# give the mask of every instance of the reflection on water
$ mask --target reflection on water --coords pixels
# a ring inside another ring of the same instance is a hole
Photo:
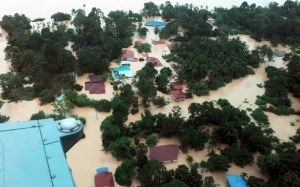
[[[102,151],[100,125],[103,119],[111,113],[96,112],[94,108],[75,108],[74,113],[87,119],[87,123],[84,129],[86,138],[78,142],[67,154],[69,164],[78,187],[94,186],[94,176],[98,167],[106,166],[114,173],[116,169],[120,164],[109,152]],[[215,100],[222,98],[226,99],[233,105],[237,107],[241,105],[246,97],[249,103],[242,105],[243,109],[257,107],[254,103],[256,99],[256,95],[262,95],[265,89],[257,87],[257,84],[263,84],[266,79],[264,68],[268,66],[283,67],[287,67],[280,58],[276,58],[274,62],[268,62],[259,66],[255,71],[255,75],[251,75],[234,81],[226,86],[210,92],[210,96],[200,97],[195,96],[191,99],[180,102],[173,102],[169,95],[160,94],[172,101],[169,105],[158,109],[153,105],[148,108],[153,114],[158,112],[167,113],[171,110],[173,106],[181,106],[183,116],[188,116],[188,106],[193,102],[200,102]],[[44,109],[45,113],[50,113],[52,108],[51,104],[40,106],[38,98],[31,101],[24,101],[16,103],[5,103],[3,107],[0,111],[1,114],[10,116],[10,121],[17,121],[28,120],[32,114]],[[288,141],[288,137],[294,135],[296,127],[289,124],[300,118],[294,115],[290,116],[277,116],[271,113],[266,113],[269,117],[270,123],[276,134],[281,140]],[[262,175],[256,165],[255,164],[242,168],[232,166],[227,173],[232,174],[245,172],[249,175],[267,178]],[[162,56],[163,52],[168,51],[167,44],[152,46],[152,52],[148,55],[158,58],[165,66],[169,67],[171,63],[166,63]],[[90,94],[83,89],[80,93],[86,93],[90,98],[99,100],[112,98],[114,91],[108,82],[105,83],[106,90],[106,94]],[[10,64],[4,60],[5,55],[3,51],[6,46],[5,36],[0,39],[0,73],[6,73]],[[217,183],[222,186],[226,186],[225,177],[226,173],[218,172],[213,173],[202,171],[203,176],[212,175]],[[255,48],[256,46],[265,44],[269,45],[269,42],[265,41],[258,43],[248,36],[242,35],[237,35],[248,44],[250,50]],[[196,152],[192,150],[187,153],[192,156],[197,163],[202,160],[206,160],[207,149]],[[187,164],[186,159],[186,154],[180,153],[179,157],[177,162],[169,163],[165,164],[168,169],[174,169],[180,164]],[[134,41],[138,40],[149,43],[157,38],[153,32],[153,27],[147,27],[151,33],[144,39],[136,35],[133,38]],[[145,62],[130,62],[133,75],[144,66]],[[179,140],[175,137],[170,139],[160,139],[159,145],[171,143],[179,144]],[[129,115],[128,122],[139,120],[141,114],[144,110],[142,107],[140,111],[137,115]],[[292,101],[292,107],[297,110],[300,109],[299,100],[289,95]],[[85,74],[77,78],[77,83],[84,85],[84,81],[88,81],[88,74]],[[50,9],[46,11],[47,15],[55,11],[70,11],[60,5],[59,4],[58,9]],[[40,11],[35,11],[35,17],[41,17],[46,14]],[[135,57],[142,57],[131,45],[130,49],[135,51]],[[76,2],[72,7],[79,8],[84,4]],[[111,9],[113,8],[108,6],[109,2],[101,2],[101,6],[106,6]],[[137,0],[140,3],[130,3],[134,6],[142,7],[141,2]],[[289,52],[289,49],[280,46],[275,49],[284,50]],[[87,9],[94,3],[86,1]],[[110,68],[119,66],[118,64],[112,63]],[[133,181],[133,186],[138,186],[137,181]],[[238,5],[242,2],[235,1]],[[131,83],[130,78],[126,82]],[[156,68],[158,71],[163,67]],[[146,20],[151,20],[151,17]],[[160,1],[153,1],[156,3]]]

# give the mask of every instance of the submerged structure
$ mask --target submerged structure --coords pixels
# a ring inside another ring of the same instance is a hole
[[[83,126],[82,122],[73,118],[69,118],[61,120],[55,121],[51,118],[47,119],[20,122],[6,123],[0,124],[0,186],[7,187],[25,186],[32,187],[74,187],[76,186],[70,169],[67,162],[65,153],[81,139],[84,137]]]
[[[248,186],[244,178],[242,177],[244,176],[238,175],[226,175],[226,177],[229,187],[248,187]]]

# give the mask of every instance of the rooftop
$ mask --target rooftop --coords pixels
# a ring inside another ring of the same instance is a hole
[[[157,146],[153,147],[149,147],[150,157],[152,159],[157,160],[161,162],[168,162],[177,161],[178,153],[179,155],[179,150],[177,145],[173,145],[171,144],[169,145]]]
[[[183,88],[182,84],[179,82],[171,82],[172,89],[175,90],[182,90]]]
[[[73,118],[68,118],[64,120],[55,121],[51,118],[49,119],[37,120],[0,124],[0,186],[11,187],[19,186],[38,187],[63,187],[61,186],[71,187],[76,186],[69,167],[66,160],[65,153],[78,141],[84,136],[83,131],[83,126],[81,122]]]
[[[114,187],[114,182],[113,177],[111,172],[108,172],[104,171],[100,173],[99,173],[94,177],[95,179],[95,187]]]

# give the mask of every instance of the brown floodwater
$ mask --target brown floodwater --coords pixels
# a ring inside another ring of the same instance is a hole
[[[87,123],[84,128],[86,138],[79,141],[67,154],[67,159],[70,166],[76,183],[78,187],[90,187],[94,186],[94,177],[97,168],[105,166],[109,167],[109,170],[114,173],[116,169],[121,163],[117,161],[110,153],[102,150],[101,139],[100,125],[103,119],[111,113],[96,112],[95,109],[85,107],[83,108],[75,108],[74,113],[87,119]],[[256,99],[256,95],[262,95],[265,89],[257,87],[257,84],[263,84],[266,79],[264,68],[268,66],[282,67],[286,69],[286,64],[284,64],[281,58],[275,58],[275,62],[267,62],[259,66],[255,71],[255,75],[250,75],[246,77],[235,80],[226,86],[210,92],[210,95],[203,97],[194,97],[181,102],[174,102],[169,95],[158,94],[170,99],[171,103],[165,107],[157,109],[152,104],[149,108],[152,113],[169,113],[174,105],[182,107],[182,115],[188,118],[188,106],[193,102],[200,102],[215,100],[222,98],[226,99],[233,105],[244,109],[249,108],[253,109],[257,107],[254,103]],[[48,114],[53,110],[51,104],[40,106],[38,98],[31,101],[14,102],[10,103],[6,102],[0,111],[1,115],[7,115],[11,117],[9,121],[19,121],[28,120],[33,113],[43,110]],[[282,141],[288,141],[290,136],[294,135],[296,130],[299,125],[297,121],[300,117],[295,115],[287,116],[278,116],[271,113],[266,113],[269,117],[270,123],[276,134]],[[222,186],[226,186],[225,174],[240,174],[244,172],[254,176],[261,177],[267,179],[260,171],[254,162],[251,166],[240,168],[232,164],[228,172],[215,172],[213,173],[200,169],[199,170],[203,176],[213,176],[216,182]],[[169,169],[174,169],[180,164],[187,164],[186,160],[187,154],[194,158],[194,162],[200,162],[207,159],[206,155],[209,148],[205,148],[204,150],[195,152],[194,150],[190,150],[186,155],[181,151],[177,162],[167,163],[164,165]],[[157,57],[161,61],[163,65],[169,67],[171,63],[167,63],[161,56],[169,52],[166,44],[152,46],[152,51],[149,56]],[[91,94],[83,89],[80,93],[84,93],[93,99],[109,99],[113,97],[114,91],[108,82],[105,83],[106,90],[106,94]],[[10,64],[4,60],[4,55],[3,50],[6,46],[5,36],[0,39],[0,73],[6,73]],[[249,45],[249,49],[253,49],[257,46],[265,44],[270,45],[267,41],[258,43],[246,35],[237,35]],[[148,27],[150,32],[146,39],[141,38],[137,35],[133,36],[133,41],[139,40],[150,43],[158,38],[153,32],[153,27]],[[144,66],[145,62],[130,62],[133,75]],[[164,138],[159,140],[158,145],[171,144],[180,144],[177,138],[166,139]],[[140,119],[140,113],[144,111],[142,107],[137,115],[128,115],[128,123]],[[298,111],[300,108],[299,100],[289,95],[289,97],[292,101],[292,107]],[[85,74],[77,78],[77,83],[84,85],[84,82],[88,81],[88,74]],[[290,51],[289,49],[279,45],[276,49]],[[142,57],[133,47],[129,48],[135,51],[135,57]],[[112,63],[110,68],[117,67],[119,64]],[[246,97],[249,103],[241,105]],[[132,186],[137,186],[138,182],[134,179]],[[296,126],[291,126],[290,122],[295,122]],[[131,83],[130,78],[126,82]],[[157,68],[158,72],[162,67]],[[115,183],[116,187],[119,184]]]

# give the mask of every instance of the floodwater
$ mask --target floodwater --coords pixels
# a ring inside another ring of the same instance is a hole
[[[86,138],[79,141],[67,154],[67,159],[78,187],[90,187],[94,186],[94,177],[97,168],[105,166],[109,167],[109,170],[114,173],[116,169],[121,163],[117,161],[110,153],[102,150],[101,139],[100,125],[103,119],[111,113],[98,112],[91,108],[83,107],[85,108],[75,108],[74,113],[87,119],[87,123],[84,128]],[[194,97],[181,102],[173,102],[170,96],[161,94],[172,101],[169,105],[158,109],[152,105],[149,108],[152,113],[169,113],[174,105],[182,107],[182,115],[188,117],[188,106],[193,102],[200,102],[215,100],[222,98],[226,99],[233,105],[244,109],[249,108],[256,108],[255,102],[256,96],[264,94],[264,89],[257,86],[257,84],[263,84],[266,79],[264,68],[268,66],[283,67],[287,65],[279,58],[275,58],[275,62],[268,62],[259,66],[255,71],[255,75],[251,75],[234,81],[226,86],[210,92],[210,95],[203,97]],[[14,14],[13,11],[30,15],[32,19],[39,17],[48,16],[55,12],[61,11],[68,12],[73,8],[81,8],[85,2],[87,11],[94,6],[99,7],[103,10],[108,10],[132,8],[134,10],[138,6],[141,10],[143,2],[138,0],[131,2],[132,7],[125,6],[119,7],[122,3],[115,3],[114,6],[109,3],[118,1],[110,1],[102,2],[97,6],[93,1],[77,2],[69,2],[65,4],[32,1],[30,6],[20,6],[24,1],[18,2],[18,6],[12,6],[16,2],[13,0],[0,5],[0,14]],[[14,102],[10,103],[6,102],[0,110],[0,114],[10,116],[10,122],[28,120],[32,114],[42,110],[49,114],[52,110],[51,104],[40,106],[38,98],[31,101]],[[288,141],[290,136],[294,135],[296,129],[300,126],[297,121],[300,117],[295,115],[287,116],[278,116],[267,112],[271,125],[274,130],[276,135],[283,141]],[[232,165],[227,173],[219,172],[210,173],[204,170],[199,170],[203,176],[213,176],[215,180],[221,187],[226,186],[225,174],[240,174],[244,172],[251,175],[268,179],[262,174],[257,166],[254,164],[243,168]],[[166,44],[152,46],[152,51],[149,55],[157,58],[161,61],[163,65],[169,67],[170,63],[165,62],[161,56],[169,52]],[[5,55],[3,51],[6,46],[6,40],[4,36],[0,40],[0,73],[5,73],[9,71],[9,62],[5,61]],[[93,99],[108,99],[112,98],[114,91],[108,82],[105,83],[106,90],[106,94],[90,94],[84,90],[79,93],[84,93]],[[195,162],[200,162],[207,159],[206,155],[208,148],[201,151],[196,152],[192,150],[187,153],[192,156]],[[249,50],[253,49],[257,46],[265,44],[270,45],[269,42],[265,41],[259,43],[245,35],[237,35],[249,45]],[[139,40],[143,42],[152,43],[150,41],[160,39],[153,32],[153,27],[147,27],[150,32],[146,39],[140,38],[137,34],[133,37],[133,41]],[[181,152],[177,162],[165,163],[167,169],[174,169],[180,164],[187,164],[186,159],[187,155]],[[171,144],[179,144],[178,138],[164,139],[159,140],[158,145]],[[145,62],[130,62],[133,74],[144,66]],[[300,110],[299,100],[289,95],[289,97],[292,101],[292,107],[297,110]],[[139,120],[141,113],[145,110],[141,108],[139,113],[135,115],[129,115],[128,122]],[[77,78],[77,83],[84,85],[84,81],[88,81],[88,74],[85,74]],[[230,4],[240,5],[242,1],[229,1]],[[132,46],[129,48],[135,51],[135,57],[142,57]],[[289,49],[279,45],[276,49],[290,51]],[[196,1],[201,5],[206,6],[206,1]],[[241,105],[246,97],[249,103]],[[138,182],[134,179],[132,186],[137,186]],[[165,1],[155,0],[154,3],[159,4]],[[119,65],[112,63],[110,69]],[[49,5],[50,8],[44,9],[44,4]],[[295,122],[296,126],[291,126],[290,122]],[[191,3],[189,1],[179,2],[180,3]],[[270,1],[262,1],[266,4]],[[126,82],[131,83],[130,78]],[[211,8],[216,5],[210,4]],[[163,67],[156,68],[158,71]],[[153,19],[149,17],[146,21]],[[35,4],[40,6],[31,6]],[[2,32],[5,37],[5,31]],[[11,7],[6,9],[3,7]],[[115,183],[116,187],[119,184]],[[158,20],[161,18],[154,18]],[[34,10],[30,10],[34,7]]]

